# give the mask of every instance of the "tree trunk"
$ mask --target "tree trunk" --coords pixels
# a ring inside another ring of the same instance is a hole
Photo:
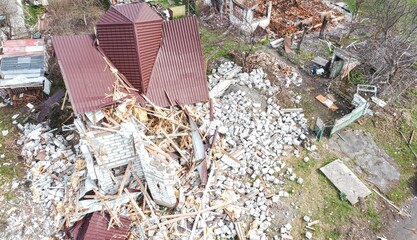
[[[308,28],[307,26],[303,26],[304,29],[303,32],[302,36],[299,42],[298,41],[297,50],[300,51],[301,45],[303,41]]]
[[[322,38],[328,22],[328,20],[327,16],[324,16],[322,24],[320,31],[319,38]]]

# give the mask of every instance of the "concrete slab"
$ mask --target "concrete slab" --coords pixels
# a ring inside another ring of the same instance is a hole
[[[340,133],[341,138],[335,135],[329,142],[329,148],[337,153],[342,160],[351,161],[358,166],[352,169],[358,174],[365,174],[365,179],[372,183],[381,191],[386,193],[399,183],[400,176],[400,172],[397,170],[395,160],[388,155],[385,151],[376,144],[371,134],[366,132],[355,130],[347,130]]]
[[[323,172],[323,173],[341,192],[345,193],[349,202],[353,205],[359,201],[358,197],[364,197],[368,196],[371,192],[352,171],[339,159],[334,161],[319,169]]]

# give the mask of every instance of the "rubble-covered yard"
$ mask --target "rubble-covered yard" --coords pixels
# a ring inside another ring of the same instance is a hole
[[[231,62],[224,62],[209,75],[210,93],[213,100],[209,103],[167,108],[157,107],[150,102],[145,106],[135,105],[133,100],[129,99],[96,113],[90,118],[76,118],[73,124],[52,130],[46,123],[16,123],[22,134],[17,142],[22,148],[21,153],[28,168],[26,180],[31,192],[24,193],[33,213],[12,211],[5,234],[18,231],[22,237],[29,237],[40,230],[46,236],[71,234],[76,237],[77,231],[70,228],[78,221],[94,211],[107,211],[110,215],[109,228],[121,226],[120,218],[125,215],[133,223],[127,235],[182,239],[187,236],[217,238],[249,237],[253,239],[289,238],[295,213],[291,204],[292,195],[287,186],[291,181],[302,186],[304,181],[285,160],[288,155],[299,156],[301,145],[313,151],[316,147],[308,142],[306,120],[302,109],[285,109],[280,107],[275,97],[277,92],[294,84],[299,85],[302,80],[294,71],[275,77],[274,83],[266,79],[267,74],[260,68],[248,73],[242,72],[240,67]],[[22,222],[29,217],[34,224],[27,225]],[[119,86],[115,88],[114,96],[120,96]],[[43,210],[39,213],[35,213],[38,205]],[[30,218],[34,213],[38,218]]]
[[[24,99],[21,105],[8,106],[10,98],[0,105],[0,239],[89,239],[93,236],[99,239],[378,239],[394,218],[408,216],[408,212],[396,206],[409,196],[413,187],[408,179],[414,173],[415,161],[411,151],[417,144],[413,139],[417,113],[405,110],[392,112],[377,107],[372,117],[362,117],[360,125],[355,123],[349,127],[360,130],[339,132],[330,139],[317,140],[313,130],[318,116],[327,124],[351,111],[350,101],[342,100],[330,87],[332,80],[314,75],[310,70],[316,67],[312,61],[317,56],[331,58],[333,45],[328,39],[347,30],[342,26],[326,32],[328,40],[320,40],[314,31],[320,29],[324,15],[333,19],[344,19],[343,13],[332,4],[319,1],[279,1],[272,1],[273,9],[267,37],[278,37],[302,34],[302,25],[309,25],[309,31],[299,50],[293,52],[300,38],[295,37],[287,53],[285,47],[264,46],[264,41],[251,46],[235,35],[236,31],[230,27],[226,15],[201,16],[200,32],[208,65],[208,88],[210,101],[184,105],[165,92],[172,106],[160,107],[126,83],[125,79],[108,60],[106,66],[115,77],[112,92],[106,98],[114,100],[115,104],[73,116],[67,97],[50,107],[55,110],[61,107],[66,111],[49,112],[46,121],[36,122],[37,97]],[[346,194],[339,191],[319,169],[339,158],[370,191],[354,205],[349,204]],[[333,112],[314,97],[322,94],[338,106],[338,110]],[[254,17],[262,17],[266,10],[266,2],[259,1],[248,4],[257,4]],[[236,57],[236,52],[240,53],[244,68],[226,58]],[[415,105],[413,92],[408,106]],[[342,85],[351,87],[350,80]],[[212,34],[213,23],[217,32]],[[284,44],[284,38],[276,41]]]

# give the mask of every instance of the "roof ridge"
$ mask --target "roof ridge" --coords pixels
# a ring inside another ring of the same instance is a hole
[[[116,7],[121,5],[113,5],[110,7],[112,8],[107,11],[106,10],[106,14],[109,10],[114,9],[118,14],[118,15],[122,17],[128,21],[132,22],[133,23],[135,22],[133,21],[126,16],[126,15],[119,11]]]

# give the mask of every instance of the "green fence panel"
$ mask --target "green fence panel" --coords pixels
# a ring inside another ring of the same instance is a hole
[[[366,113],[367,108],[368,110],[369,103],[367,102],[363,104],[354,109],[352,112],[346,115],[341,118],[336,120],[334,126],[331,131],[330,135],[332,135],[337,132],[343,129],[349,125],[354,122]]]

